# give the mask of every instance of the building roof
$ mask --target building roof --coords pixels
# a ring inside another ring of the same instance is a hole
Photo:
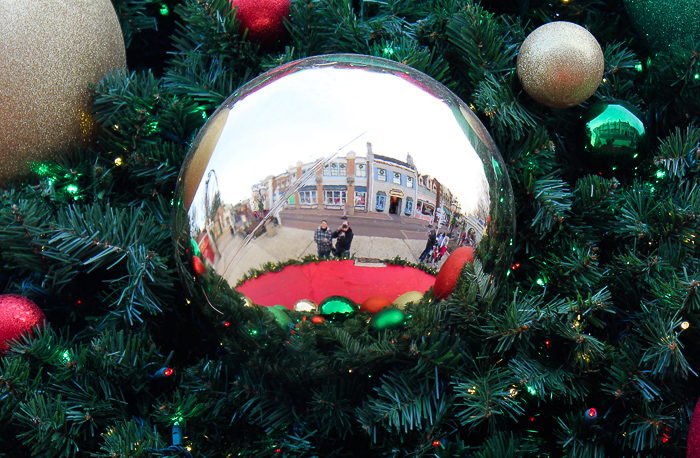
[[[410,165],[406,162],[402,161],[389,157],[376,154],[374,154],[374,158],[377,160],[381,160],[382,161],[396,164],[408,169],[415,170],[415,168]]]

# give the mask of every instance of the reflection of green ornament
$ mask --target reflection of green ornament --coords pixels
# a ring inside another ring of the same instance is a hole
[[[194,255],[199,257],[200,255],[201,257],[201,252],[195,240],[194,239],[190,239]]]
[[[654,52],[667,50],[679,39],[700,38],[700,0],[624,0],[625,7],[630,18],[642,40]]]
[[[353,316],[357,313],[358,308],[355,302],[343,296],[330,296],[322,301],[319,305],[319,308],[321,316],[332,321],[338,319],[345,319]]]
[[[649,142],[646,127],[641,114],[636,108],[627,102],[619,101],[605,101],[594,104],[582,118],[583,124],[585,159],[594,172],[607,176],[612,176],[626,173],[636,168],[649,151]]]
[[[375,315],[370,319],[369,326],[371,330],[380,332],[385,330],[394,329],[400,329],[405,324],[406,316],[402,310],[395,308],[386,308]]]
[[[273,315],[275,319],[283,328],[287,329],[292,322],[291,318],[286,312],[286,308],[281,309],[276,306],[272,307],[267,307],[267,310]]]

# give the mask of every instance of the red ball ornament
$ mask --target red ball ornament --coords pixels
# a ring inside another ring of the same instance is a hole
[[[695,407],[691,420],[687,438],[687,458],[700,458],[700,399]]]
[[[267,45],[273,44],[283,36],[286,30],[284,24],[283,19],[289,15],[291,0],[231,0],[232,7],[236,8],[236,20],[241,24],[241,33],[248,29],[247,39]]]
[[[11,294],[0,295],[0,354],[3,354],[9,347],[10,341],[19,338],[23,333],[31,331],[32,327],[38,324],[42,324],[45,319],[45,315],[37,305],[32,301],[22,296]]]
[[[374,314],[380,311],[393,303],[387,297],[380,295],[376,295],[368,298],[360,304],[360,312],[369,312],[370,314]]]
[[[192,267],[195,273],[195,276],[198,278],[206,273],[206,269],[203,263],[199,257],[197,256],[192,256],[191,261]]]
[[[437,300],[442,300],[450,295],[456,284],[462,267],[468,262],[473,262],[473,248],[468,246],[458,248],[448,257],[438,273],[433,290],[433,297]]]

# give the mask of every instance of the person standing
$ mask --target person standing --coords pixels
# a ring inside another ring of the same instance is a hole
[[[439,245],[438,252],[437,261],[440,261],[445,254],[447,250],[447,246],[449,242],[450,238],[447,234],[444,234],[444,235],[441,240]]]
[[[436,242],[436,232],[434,229],[430,229],[428,236],[428,239],[424,250],[418,259],[419,263],[423,263],[427,259],[434,247]]]
[[[332,233],[332,238],[337,238],[336,244],[334,252],[335,256],[340,257],[350,257],[350,248],[352,241],[353,237],[353,233],[347,221],[344,221],[341,226],[337,230]]]
[[[318,257],[321,258],[326,257],[330,257],[332,246],[332,231],[328,228],[326,220],[322,220],[320,226],[315,230],[314,235],[314,241],[316,242],[318,251]]]

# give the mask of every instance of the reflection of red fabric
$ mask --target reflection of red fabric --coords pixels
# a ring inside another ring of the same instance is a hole
[[[392,301],[400,295],[409,291],[425,292],[435,283],[435,277],[419,269],[409,267],[389,265],[382,267],[355,266],[353,260],[323,262],[288,266],[279,272],[268,273],[247,281],[236,289],[257,304],[266,306],[283,305],[292,310],[295,303],[302,299],[307,299],[317,303],[330,296],[339,295],[347,297],[359,304],[373,296],[382,295]]]
[[[198,246],[201,252],[203,257],[207,259],[213,263],[214,261],[214,254],[210,244],[209,238],[207,236],[207,232],[205,231],[200,234],[198,242]]]

